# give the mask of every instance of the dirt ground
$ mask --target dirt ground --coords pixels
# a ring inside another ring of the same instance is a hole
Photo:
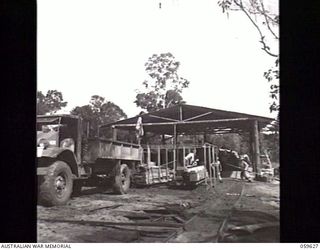
[[[38,215],[38,242],[74,242],[81,243],[90,242],[94,243],[115,242],[279,242],[279,182],[268,183],[260,182],[249,183],[236,179],[225,179],[223,183],[217,183],[214,188],[208,189],[204,184],[193,190],[181,190],[166,186],[154,186],[147,188],[132,188],[127,195],[115,195],[108,191],[104,191],[94,188],[87,188],[83,190],[81,195],[70,200],[67,205],[58,207],[45,207],[38,205],[37,209]],[[152,223],[156,226],[132,226],[131,223]],[[181,223],[182,227],[175,227]]]

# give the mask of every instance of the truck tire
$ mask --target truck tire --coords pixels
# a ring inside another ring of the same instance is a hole
[[[65,162],[61,161],[56,161],[48,167],[48,171],[39,187],[39,201],[41,205],[48,206],[57,206],[66,204],[69,199],[71,195],[73,186],[72,173],[69,166]]]
[[[130,175],[130,170],[126,164],[120,164],[122,165],[117,165],[115,168],[115,175],[113,187],[113,190],[115,194],[125,194],[128,192],[130,185],[130,179],[131,173]]]

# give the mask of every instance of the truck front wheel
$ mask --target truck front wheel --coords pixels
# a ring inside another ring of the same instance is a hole
[[[61,161],[57,161],[48,167],[47,175],[46,173],[43,180],[39,187],[39,200],[40,204],[47,206],[53,206],[62,205],[66,204],[69,199],[71,195],[73,186],[72,173],[69,166],[65,162]]]
[[[113,188],[114,193],[119,194],[124,194],[128,192],[130,185],[130,170],[126,164],[120,164],[122,165],[117,165],[115,169],[115,177],[114,181]]]

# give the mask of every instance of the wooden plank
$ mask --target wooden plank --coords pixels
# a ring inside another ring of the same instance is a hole
[[[265,150],[265,156],[267,159],[268,163],[272,169],[272,163],[269,156],[267,152],[267,150]]]
[[[89,212],[92,212],[103,209],[112,209],[117,208],[124,205],[120,204],[117,204],[117,205],[106,206],[100,207],[93,209],[89,210]]]
[[[43,221],[54,223],[63,223],[78,224],[82,225],[103,226],[112,226],[110,225],[119,226],[135,226],[156,227],[175,228],[179,228],[182,226],[181,223],[158,222],[155,223],[151,222],[113,222],[99,221],[95,221],[87,220],[89,221],[79,220],[74,220],[56,219],[52,219],[38,218],[38,220]]]

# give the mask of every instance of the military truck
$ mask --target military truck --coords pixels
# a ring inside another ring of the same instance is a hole
[[[130,143],[107,139],[97,136],[91,134],[89,122],[85,121],[80,117],[72,115],[39,115],[37,118],[37,165],[38,187],[38,202],[46,206],[65,205],[70,198],[72,194],[78,194],[83,186],[100,186],[113,189],[114,193],[119,194],[124,194],[129,190],[131,178],[131,171],[141,162],[142,154],[142,149],[138,144]]]

